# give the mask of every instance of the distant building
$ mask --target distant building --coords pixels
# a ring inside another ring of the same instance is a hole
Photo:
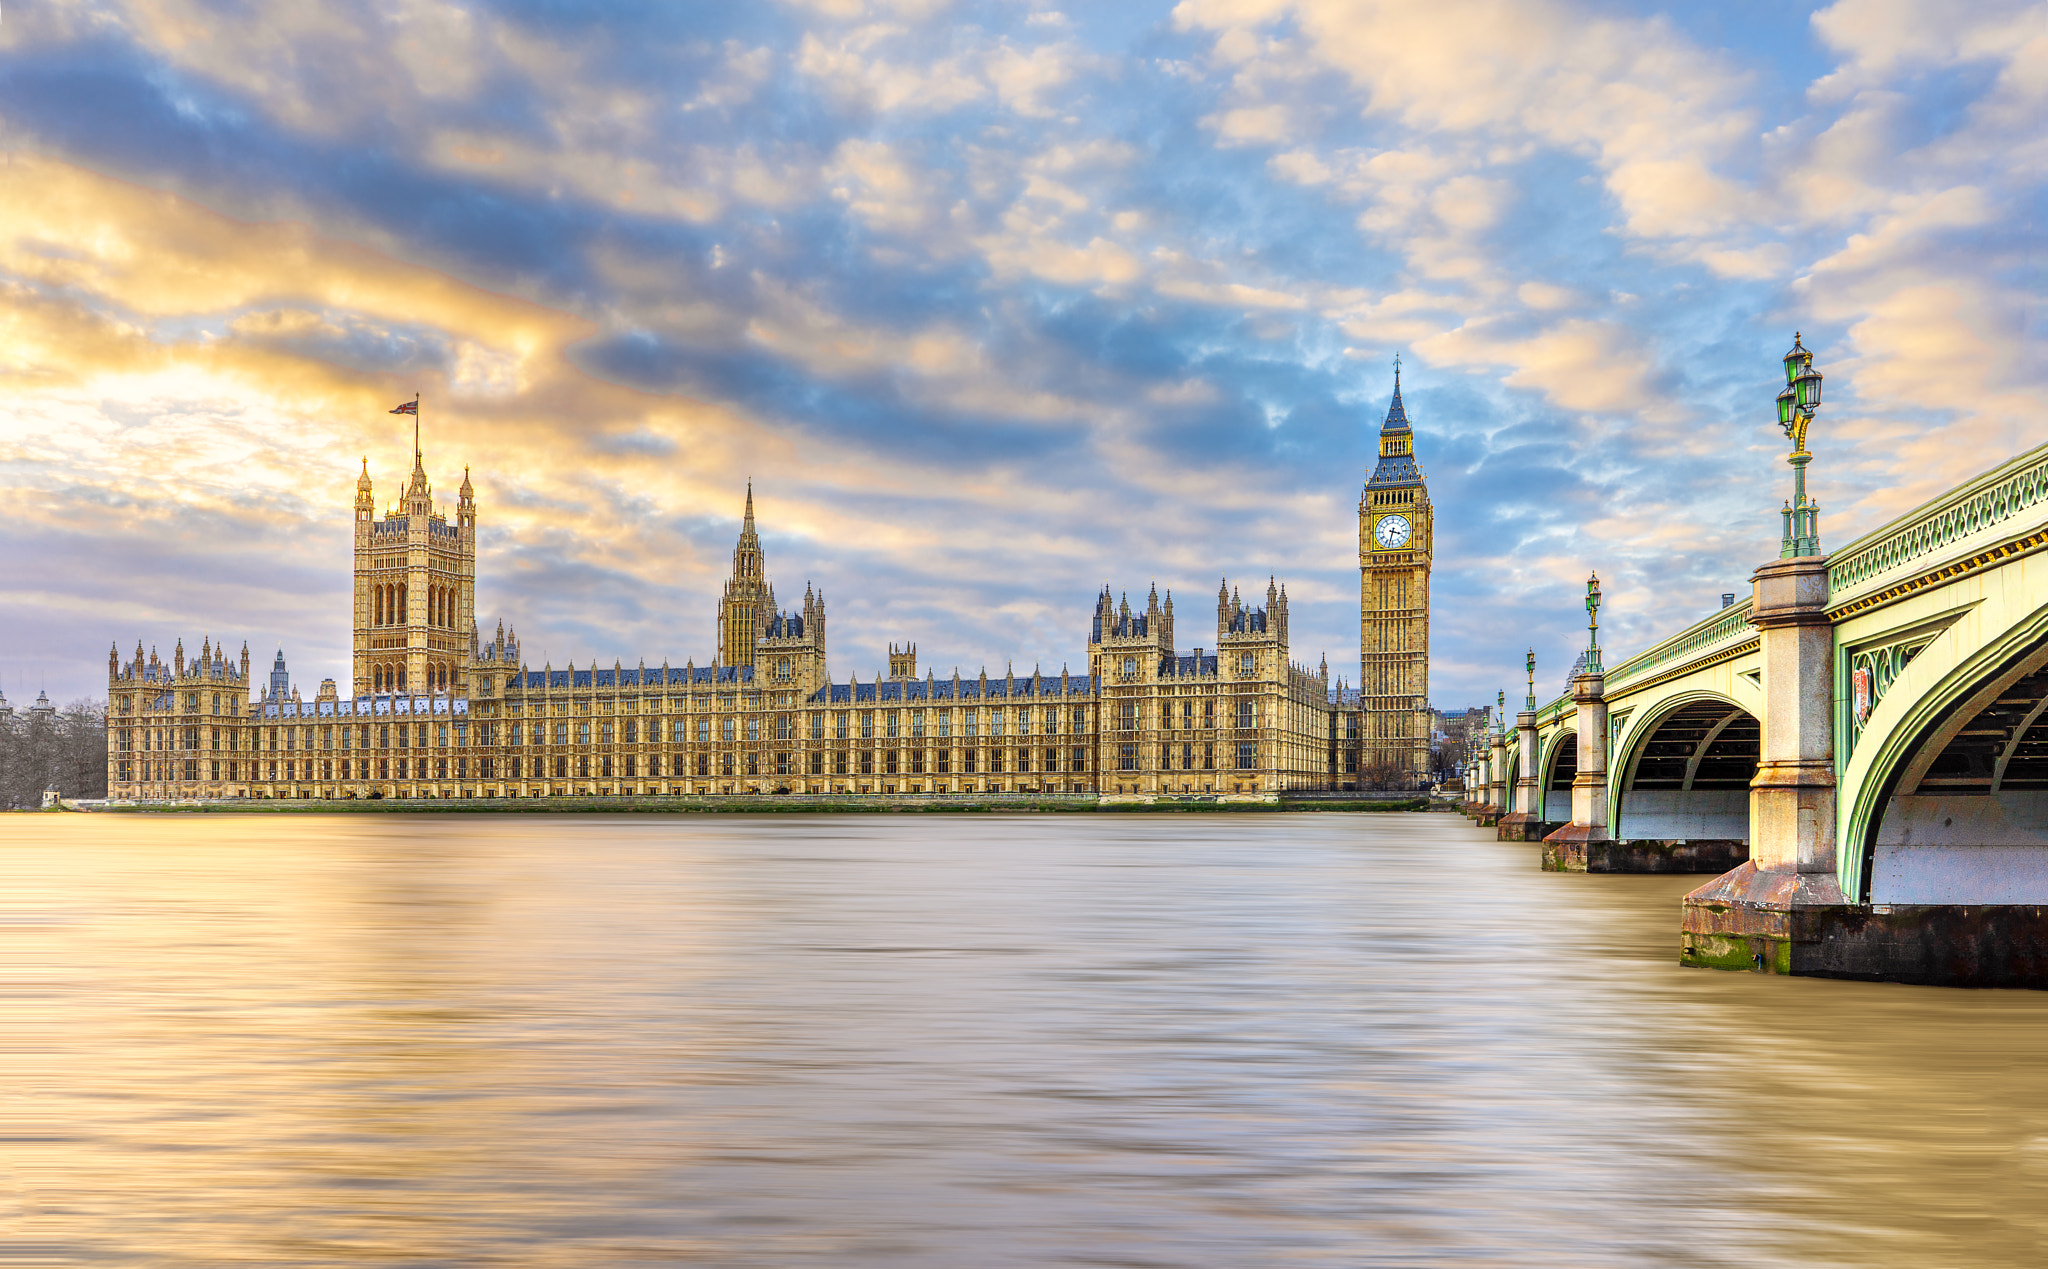
[[[109,651],[109,796],[114,797],[450,798],[766,794],[1069,793],[1115,798],[1274,797],[1282,792],[1357,788],[1367,769],[1410,785],[1427,778],[1435,728],[1427,704],[1430,511],[1397,381],[1375,471],[1360,500],[1363,680],[1356,689],[1291,659],[1287,589],[1275,578],[1248,604],[1226,580],[1218,590],[1213,641],[1184,651],[1176,642],[1173,598],[1153,589],[1140,609],[1103,587],[1089,619],[1086,672],[918,675],[916,643],[891,644],[886,675],[835,681],[828,671],[826,597],[807,585],[800,606],[780,611],[769,580],[749,484],[731,574],[718,601],[711,663],[531,668],[516,633],[502,624],[486,639],[475,616],[477,501],[466,470],[452,521],[435,505],[419,447],[399,503],[379,517],[365,460],[354,503],[353,654],[348,694],[328,679],[314,700],[297,699],[280,647],[266,688],[252,704],[248,647],[233,661],[208,637],[195,660]]]
[[[1457,770],[1476,745],[1487,743],[1493,716],[1491,708],[1481,706],[1453,712],[1431,710],[1433,747],[1445,755],[1444,768],[1449,771]]]

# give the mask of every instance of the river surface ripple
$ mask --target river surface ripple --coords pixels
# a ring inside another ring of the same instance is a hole
[[[188,1266],[1421,1266],[2025,1265],[2048,1257],[2048,995],[1789,980],[1678,967],[1677,900],[1697,879],[1542,875],[1533,845],[1500,843],[1451,814],[976,816],[4,816],[10,1010],[0,1251],[22,1263]]]

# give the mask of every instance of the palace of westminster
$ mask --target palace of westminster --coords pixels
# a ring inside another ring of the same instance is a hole
[[[266,686],[253,683],[246,643],[236,661],[208,638],[196,656],[109,652],[109,796],[112,800],[607,797],[681,797],[780,794],[1085,794],[1107,799],[1271,799],[1283,792],[1419,784],[1429,777],[1428,608],[1432,513],[1397,375],[1375,467],[1360,499],[1361,685],[1354,691],[1290,660],[1286,589],[1269,583],[1261,606],[1219,587],[1213,646],[1179,650],[1172,597],[1152,593],[1141,610],[1100,591],[1090,618],[1086,674],[919,677],[915,644],[891,645],[887,677],[835,682],[828,671],[825,599],[807,588],[800,608],[780,610],[767,575],[749,491],[730,578],[719,601],[712,663],[530,669],[512,631],[480,636],[475,610],[478,506],[466,471],[452,521],[434,504],[419,447],[401,503],[378,516],[366,460],[354,503],[353,680],[344,694],[330,678],[310,700],[291,691],[281,651]]]

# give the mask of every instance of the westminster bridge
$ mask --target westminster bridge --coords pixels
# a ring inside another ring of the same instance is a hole
[[[1603,669],[1597,639],[1598,580],[1589,585],[1590,657],[1566,695],[1539,705],[1532,688],[1510,730],[1502,718],[1467,772],[1467,809],[1508,839],[1541,840],[1544,868],[1601,872],[1664,871],[1722,874],[1684,900],[1681,941],[1684,964],[1784,973],[1960,984],[2048,986],[2048,553],[2048,445],[1975,478],[1831,554],[1819,553],[1817,524],[1787,525],[1786,554],[1756,570],[1751,594],[1639,653]]]

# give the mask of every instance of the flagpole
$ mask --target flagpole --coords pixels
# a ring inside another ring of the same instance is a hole
[[[416,389],[413,413],[415,420],[415,450],[416,460],[421,457],[419,408],[420,394]]]

